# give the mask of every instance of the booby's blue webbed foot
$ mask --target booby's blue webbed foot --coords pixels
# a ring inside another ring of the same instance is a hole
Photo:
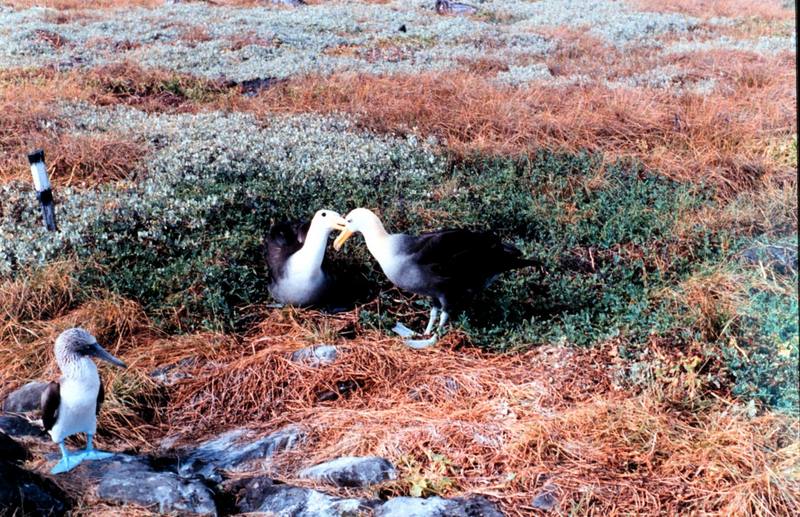
[[[116,454],[109,452],[93,449],[91,450],[85,450],[80,452],[82,459],[89,460],[100,460],[110,458]]]
[[[87,434],[87,445],[85,449],[77,454],[80,454],[81,458],[87,460],[98,460],[107,459],[114,456],[114,453],[112,453],[95,449],[93,445],[93,434]]]
[[[71,470],[81,463],[84,459],[82,453],[75,454],[71,454],[62,441],[59,445],[62,453],[62,459],[50,470],[51,474],[60,474]]]

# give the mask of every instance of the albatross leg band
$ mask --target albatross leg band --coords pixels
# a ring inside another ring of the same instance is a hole
[[[66,472],[72,469],[82,462],[83,458],[80,454],[72,455],[66,447],[63,441],[58,444],[62,454],[61,460],[50,470],[51,474],[57,474]]]

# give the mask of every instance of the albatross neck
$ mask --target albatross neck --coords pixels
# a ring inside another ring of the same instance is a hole
[[[310,226],[304,243],[300,250],[295,253],[295,256],[304,267],[311,268],[319,268],[323,262],[328,239],[331,232],[330,228],[313,220]]]
[[[363,236],[368,249],[378,262],[383,266],[391,260],[393,252],[390,244],[389,235],[386,231],[380,220],[376,216],[367,223],[360,230]]]

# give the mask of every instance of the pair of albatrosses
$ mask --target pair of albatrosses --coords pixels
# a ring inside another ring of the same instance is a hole
[[[268,260],[272,276],[270,291],[279,302],[301,306],[314,305],[320,300],[332,297],[339,287],[329,269],[323,264],[328,237],[334,229],[341,232],[333,244],[337,252],[354,233],[362,234],[369,250],[388,279],[399,288],[431,299],[430,319],[421,339],[412,339],[416,334],[399,322],[393,330],[406,339],[405,343],[414,348],[424,348],[435,344],[452,314],[459,309],[503,272],[534,265],[535,261],[525,259],[517,248],[502,242],[495,234],[463,229],[448,229],[416,235],[388,233],[378,217],[368,209],[358,207],[343,217],[331,210],[319,210],[308,225],[302,227],[285,224],[273,226],[267,241]]]

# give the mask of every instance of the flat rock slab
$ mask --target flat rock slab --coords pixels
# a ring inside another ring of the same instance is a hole
[[[40,411],[40,402],[42,393],[49,383],[44,382],[34,381],[28,383],[16,390],[10,393],[6,398],[3,405],[3,410],[8,413],[21,413],[35,411]]]
[[[303,363],[315,367],[333,363],[336,359],[338,355],[338,351],[335,346],[322,344],[300,349],[291,354],[291,360],[294,362]]]
[[[394,467],[387,459],[372,456],[370,457],[343,457],[302,470],[298,475],[302,478],[312,479],[343,487],[362,487],[395,479],[397,475]]]
[[[194,449],[190,449],[182,459],[179,473],[184,476],[197,475],[216,482],[222,481],[224,471],[237,472],[267,468],[273,455],[280,451],[293,449],[305,440],[305,432],[297,426],[288,426],[261,438],[255,431],[247,429],[236,429],[225,433],[214,439],[202,443]]]
[[[0,515],[45,515],[59,517],[66,514],[71,509],[71,504],[67,495],[51,481],[11,463],[0,460]]]
[[[362,514],[366,507],[361,500],[335,497],[316,490],[275,483],[267,477],[257,477],[243,480],[238,480],[232,485],[227,488],[237,495],[236,507],[239,512],[246,513],[256,512],[283,517],[355,517]]]
[[[8,414],[6,415],[0,415],[0,431],[12,436],[31,436],[39,438],[47,437],[47,435],[43,429],[29,421],[28,419],[22,416],[14,414]]]
[[[374,513],[375,517],[504,517],[494,504],[482,497],[475,497],[446,499],[438,497],[424,498],[398,497],[389,500],[376,508]]]
[[[108,502],[125,504],[130,503],[154,509],[161,513],[216,515],[217,511],[212,492],[200,480],[182,478],[173,472],[155,470],[147,459],[141,457],[118,454],[106,460],[85,461],[64,476],[70,476],[71,481],[84,482],[89,487],[96,486],[95,494],[97,498]]]

